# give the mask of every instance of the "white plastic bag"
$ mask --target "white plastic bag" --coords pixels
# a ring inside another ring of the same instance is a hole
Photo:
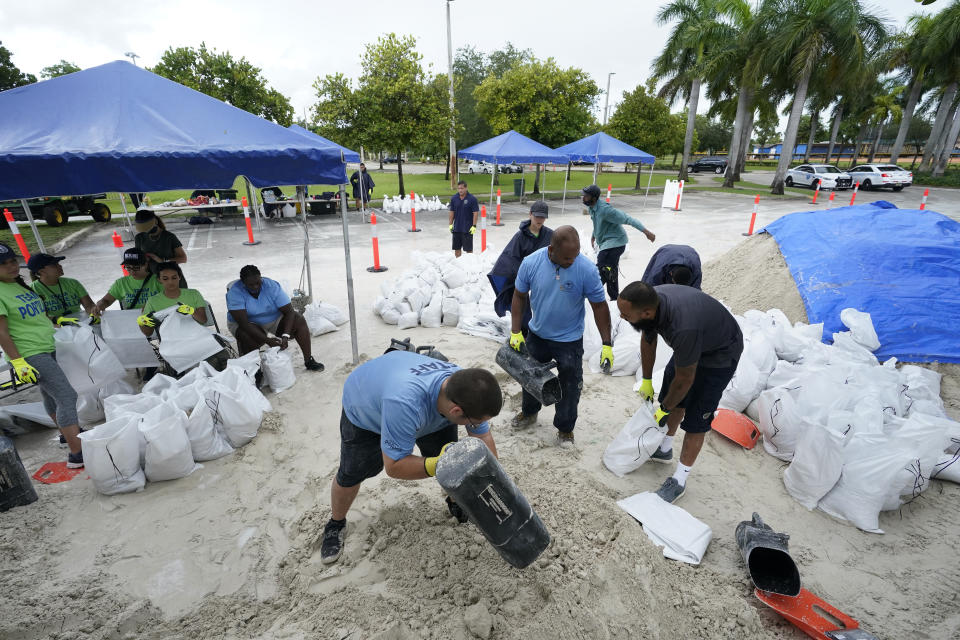
[[[794,498],[809,510],[813,510],[821,499],[834,487],[840,478],[843,465],[843,435],[818,425],[813,424],[799,434],[793,459],[783,476],[785,488]]]
[[[220,352],[223,348],[214,338],[212,333],[189,316],[174,311],[168,314],[162,321],[158,329],[160,337],[160,344],[159,349],[160,355],[167,364],[179,373],[215,354]]]
[[[165,390],[175,388],[177,385],[177,380],[173,377],[162,374],[155,374],[149,381],[145,383],[141,390],[142,393],[158,395],[161,395]]]
[[[445,297],[442,301],[442,326],[458,326],[460,317],[459,310],[459,301],[453,297]]]
[[[187,417],[183,411],[176,411],[173,415],[162,420],[141,431],[146,443],[144,471],[147,479],[152,482],[171,480],[188,476],[198,467],[194,462],[190,441],[186,432]]]
[[[844,308],[840,314],[840,320],[850,331],[854,340],[859,344],[871,351],[876,351],[881,345],[872,322],[871,315],[866,312],[862,312],[853,308]]]
[[[616,475],[621,477],[643,465],[658,448],[666,434],[666,427],[661,427],[655,423],[651,404],[643,403],[606,448],[602,457],[604,465]]]
[[[191,412],[186,425],[186,429],[189,440],[193,458],[197,462],[213,460],[232,453],[234,449],[227,440],[222,421],[213,419],[217,415],[215,403],[213,408],[209,407],[208,402],[214,403],[217,396],[214,392],[209,400],[205,396],[200,398]]]
[[[57,329],[54,335],[56,350],[57,362],[76,392],[80,394],[99,390],[101,386],[123,377],[125,372],[122,365],[107,345],[103,338],[97,337],[89,326],[69,326]]]
[[[281,351],[279,347],[271,347],[262,354],[262,364],[265,380],[275,393],[279,393],[293,386],[297,380],[293,368],[292,360],[288,352]]]
[[[309,329],[312,336],[317,336],[337,330],[337,328],[332,322],[322,315],[318,308],[313,304],[309,304],[305,309],[303,314]]]
[[[164,401],[174,406],[183,411],[190,412],[202,396],[204,391],[209,384],[209,378],[202,378],[184,386],[177,386],[167,389],[162,392],[161,397]]]
[[[760,421],[760,429],[763,436],[763,444],[765,449],[769,454],[782,460],[788,461],[792,460],[798,438],[802,430],[808,426],[797,410],[796,402],[787,389],[778,388],[765,391],[760,394],[758,406]]]
[[[80,434],[80,438],[86,473],[90,476],[95,488],[101,493],[108,495],[138,491],[144,487],[146,479],[140,463],[139,446],[140,437],[137,430],[137,419],[132,416],[123,416]]]
[[[420,316],[420,324],[425,327],[432,328],[438,328],[442,326],[442,298],[438,295],[431,300],[430,304],[423,309]]]
[[[408,329],[417,327],[419,323],[419,311],[411,311],[411,312],[402,314],[399,318],[397,323],[398,329]]]
[[[761,376],[760,371],[751,359],[745,357],[741,357],[734,375],[723,392],[718,406],[738,412],[743,412],[750,403],[760,395],[764,388],[765,381]]]
[[[239,395],[215,383],[207,391],[205,395],[206,408],[210,412],[213,422],[218,425],[222,433],[231,446],[239,448],[247,444],[256,436],[263,418],[263,411],[257,399],[251,395]]]
[[[145,393],[135,395],[123,394],[112,395],[103,401],[105,414],[107,421],[113,421],[123,416],[130,415],[138,418],[157,406],[164,403],[161,396]]]
[[[227,364],[227,369],[234,368],[238,368],[244,371],[248,377],[252,379],[261,367],[261,358],[258,350],[253,350],[235,359],[228,359]],[[218,375],[223,372],[217,372]]]
[[[338,327],[350,321],[346,314],[334,305],[329,303],[319,302],[314,305],[322,316]]]
[[[270,411],[272,407],[270,402],[256,387],[253,376],[238,368],[228,368],[212,380],[220,388],[227,390],[250,400],[253,406],[258,407],[262,411]]]
[[[105,416],[103,404],[99,396],[99,392],[95,390],[78,395],[77,405],[76,407],[79,424],[83,426],[91,425],[103,420]]]

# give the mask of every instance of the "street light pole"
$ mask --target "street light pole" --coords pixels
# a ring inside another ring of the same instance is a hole
[[[137,53],[131,52],[127,52],[123,55],[126,57],[129,57],[135,66],[139,66],[136,63],[136,58],[141,57],[136,54]]]
[[[450,3],[454,0],[446,0],[447,39],[448,49],[448,84],[450,120],[449,141],[449,151],[450,183],[451,189],[455,189],[458,181],[458,169],[456,159],[456,144],[454,136],[455,131],[454,108],[454,89],[452,63],[453,64],[450,7]]]
[[[604,127],[607,123],[608,115],[609,100],[610,90],[610,84],[612,75],[615,75],[615,72],[609,72],[608,75],[604,112],[603,123]]]

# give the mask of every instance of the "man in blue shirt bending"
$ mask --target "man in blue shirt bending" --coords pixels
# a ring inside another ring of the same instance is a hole
[[[331,517],[324,529],[321,547],[321,561],[326,564],[334,562],[342,555],[347,512],[358,494],[362,482],[377,475],[384,469],[391,478],[417,480],[435,476],[438,461],[448,445],[458,440],[458,425],[464,425],[468,435],[482,440],[496,456],[497,450],[487,421],[499,414],[502,406],[502,392],[494,376],[482,368],[461,369],[457,365],[420,354],[396,350],[361,365],[350,374],[344,384],[340,424],[341,442],[340,465],[331,487]],[[447,507],[460,523],[468,520],[459,506],[448,497]],[[413,455],[414,445],[419,449],[420,455]]]
[[[524,259],[517,274],[511,310],[512,324],[510,346],[519,352],[525,348],[534,359],[543,363],[556,360],[562,396],[556,405],[554,424],[558,431],[558,443],[564,447],[572,447],[582,380],[584,316],[584,299],[589,300],[602,340],[601,367],[607,370],[613,365],[610,315],[599,274],[593,264],[581,254],[578,231],[566,225],[555,229],[549,246],[536,251]],[[541,405],[534,396],[524,391],[521,412],[510,421],[514,428],[534,424]],[[528,334],[525,340],[521,330],[523,316],[528,300],[532,311]]]
[[[467,182],[460,180],[457,187],[458,193],[452,197],[448,206],[449,212],[449,229],[452,235],[452,247],[456,257],[461,257],[461,249],[467,253],[473,253],[473,237],[476,230],[477,218],[479,211],[479,206],[475,197],[467,191]]]

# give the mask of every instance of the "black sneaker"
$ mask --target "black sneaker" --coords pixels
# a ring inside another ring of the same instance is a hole
[[[257,389],[261,389],[263,385],[264,381],[264,374],[262,370],[258,370],[255,374],[255,385]]]
[[[685,487],[680,485],[678,481],[675,478],[671,477],[666,479],[656,493],[656,495],[665,501],[672,504],[684,495],[685,491]]]
[[[82,451],[75,453],[69,453],[67,460],[66,467],[70,469],[76,469],[83,468],[84,466]]]
[[[59,444],[60,448],[66,448],[67,446],[67,442],[62,432],[59,436]]]
[[[330,564],[335,562],[342,556],[344,542],[346,521],[337,522],[331,519],[329,520],[324,529],[321,547],[321,562],[324,564]]]
[[[311,356],[308,360],[305,360],[305,366],[307,370],[318,372],[322,372],[325,368],[323,364],[317,361]]]

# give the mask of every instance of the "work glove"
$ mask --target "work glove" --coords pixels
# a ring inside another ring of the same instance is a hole
[[[659,406],[654,415],[654,418],[658,426],[665,426],[667,417],[670,413]]]
[[[101,320],[100,316],[91,316],[90,319],[89,324],[92,325],[99,325],[101,321]]]
[[[436,470],[437,464],[440,458],[445,452],[448,447],[454,443],[447,443],[442,448],[439,454],[433,457],[426,457],[424,460],[424,468],[428,476],[433,477],[436,475]]]
[[[61,327],[69,325],[77,326],[79,323],[78,319],[71,317],[58,317],[56,320],[56,324]]]
[[[474,234],[476,230],[476,226],[471,226],[469,230],[470,235],[474,235]]]
[[[520,353],[525,344],[525,340],[521,331],[516,333],[511,333],[509,343],[511,348]]]
[[[181,304],[177,307],[176,311],[181,314],[186,315],[191,315],[195,312],[195,308],[191,306],[185,304]]]
[[[17,379],[19,383],[36,383],[39,375],[38,371],[21,357],[10,361],[12,367]]]
[[[156,326],[156,322],[152,316],[148,314],[144,314],[137,317],[137,323],[139,326],[152,328]]]
[[[612,346],[608,345],[603,345],[601,349],[600,366],[602,372],[608,374],[612,368],[614,357]]]
[[[652,379],[643,378],[639,389],[637,393],[641,396],[644,401],[652,402],[654,398],[655,393],[652,382]]]
[[[453,230],[454,226],[455,225],[451,224],[449,226],[449,230],[452,234]]]

